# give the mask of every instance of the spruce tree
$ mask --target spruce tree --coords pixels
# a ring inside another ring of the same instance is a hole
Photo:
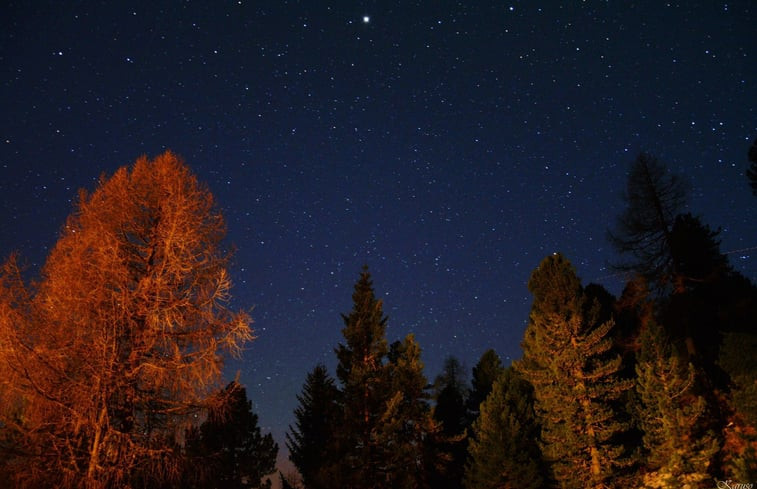
[[[434,418],[440,425],[441,432],[436,449],[443,457],[441,465],[433,469],[431,475],[432,487],[440,489],[461,489],[464,465],[467,455],[467,442],[468,414],[466,404],[468,390],[463,373],[463,367],[456,358],[450,356],[445,360],[442,373],[435,380],[434,384],[435,396],[435,406],[433,412]]]
[[[720,353],[719,365],[724,369],[730,379],[727,401],[730,413],[727,425],[723,428],[724,436],[722,456],[725,475],[735,480],[757,480],[757,334],[744,332],[730,332],[725,334]]]
[[[472,422],[478,415],[480,405],[488,396],[496,379],[501,375],[504,369],[500,358],[493,349],[488,349],[481,357],[472,371],[472,388],[468,400],[468,408],[470,412],[470,421]]]
[[[618,411],[616,402],[624,392],[632,387],[632,381],[620,379],[621,358],[613,353],[611,335],[614,324],[612,320],[600,322],[601,309],[597,301],[587,298],[571,264],[559,254],[546,257],[532,274],[528,286],[534,297],[530,318],[522,344],[523,357],[516,367],[533,386],[536,412],[541,426],[541,446],[543,455],[560,487],[566,489],[590,487],[603,487],[618,476],[618,469],[628,464],[624,448],[616,439],[626,428]]]
[[[301,394],[297,396],[299,404],[294,413],[296,419],[294,427],[290,426],[290,432],[286,434],[287,446],[290,452],[289,457],[301,475],[304,486],[308,489],[326,489],[339,485],[339,473],[337,469],[340,451],[336,435],[342,421],[341,407],[339,401],[340,393],[324,365],[319,364],[308,374]]]
[[[423,373],[423,364],[420,357],[421,350],[413,335],[409,333],[403,342],[395,342],[390,350],[388,368],[390,396],[387,402],[387,408],[381,420],[380,442],[386,456],[387,487],[399,487],[410,489],[430,487],[428,477],[431,467],[437,462],[432,443],[440,431],[438,423],[434,420],[428,401],[430,397],[426,391],[427,381]]]
[[[457,358],[450,356],[445,359],[442,373],[438,375],[434,382],[434,398],[435,402],[434,417],[441,424],[442,432],[447,436],[456,436],[465,431],[467,424],[466,402],[468,394],[468,389],[465,380],[462,366]]]
[[[231,382],[219,395],[219,405],[210,411],[206,420],[200,425],[199,430],[190,432],[187,437],[187,450],[194,465],[187,470],[201,477],[189,477],[195,481],[191,486],[198,489],[209,489],[220,487],[231,489],[270,489],[271,481],[263,478],[275,472],[275,465],[278,447],[270,434],[262,435],[258,422],[258,416],[252,412],[252,403],[247,398],[245,388],[236,382]]]
[[[385,333],[387,319],[383,313],[382,302],[376,299],[368,270],[365,266],[354,288],[352,312],[343,316],[345,326],[342,331],[347,344],[340,344],[336,350],[338,360],[337,375],[342,385],[344,417],[340,432],[340,442],[344,448],[342,463],[345,479],[345,486],[354,489],[367,489],[387,487],[386,455],[380,443],[380,434],[382,430],[382,420],[390,395],[385,363],[388,349]]]
[[[637,376],[636,388],[639,401],[637,417],[642,430],[647,473],[643,477],[644,487],[655,488],[680,487],[697,487],[712,477],[707,473],[711,468],[711,462],[718,449],[718,443],[712,433],[704,429],[706,402],[704,398],[695,394],[695,375],[694,366],[683,362],[660,327],[655,322],[649,322],[641,337],[642,348],[636,368]]]
[[[474,421],[469,447],[470,457],[465,470],[465,489],[493,489],[509,487],[527,489],[538,489],[543,487],[544,482],[540,451],[536,443],[539,435],[539,430],[533,407],[533,388],[510,366],[495,382],[489,395],[481,406],[480,416]]]

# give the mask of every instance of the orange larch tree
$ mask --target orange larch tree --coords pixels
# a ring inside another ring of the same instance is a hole
[[[229,255],[221,246],[226,226],[209,190],[200,184],[178,157],[168,151],[151,161],[142,156],[133,166],[121,168],[109,178],[103,177],[92,195],[83,191],[44,267],[38,284],[25,287],[14,261],[10,259],[0,277],[0,426],[4,430],[3,445],[13,450],[7,469],[16,473],[16,484],[95,488],[121,487],[169,478],[179,472],[176,451],[185,428],[197,412],[207,407],[220,383],[223,354],[239,354],[244,343],[252,339],[249,315],[228,309],[230,281],[227,271]]]

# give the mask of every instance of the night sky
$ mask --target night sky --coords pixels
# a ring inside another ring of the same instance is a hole
[[[238,370],[265,430],[272,430],[281,445],[307,371],[320,361],[335,369],[334,347],[341,341],[342,313],[350,312],[352,288],[367,263],[389,319],[387,334],[390,343],[413,331],[421,345],[428,379],[438,374],[445,356],[456,355],[470,369],[487,347],[496,349],[506,364],[518,357],[531,300],[525,282],[542,257],[559,250],[572,261],[584,283],[599,282],[617,295],[624,282],[607,264],[617,257],[605,238],[607,229],[621,212],[627,168],[641,150],[650,152],[691,182],[690,210],[714,228],[722,227],[722,246],[734,266],[752,279],[757,278],[757,204],[744,177],[748,148],[757,135],[757,7],[752,0],[725,2],[493,2],[313,2],[6,2],[0,13],[0,255],[18,250],[34,275],[52,247],[80,187],[93,189],[100,174],[169,149],[180,154],[216,197],[227,219],[229,243],[238,248],[233,263],[234,307],[252,309],[257,336],[241,360],[228,363],[228,378]]]

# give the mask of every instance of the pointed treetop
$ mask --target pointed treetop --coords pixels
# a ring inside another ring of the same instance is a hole
[[[567,304],[572,303],[581,295],[582,289],[580,281],[571,263],[558,252],[544,258],[537,268],[533,271],[528,284],[529,289],[534,297],[534,308],[543,311],[557,311]]]

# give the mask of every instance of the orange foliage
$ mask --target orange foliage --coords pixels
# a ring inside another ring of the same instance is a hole
[[[101,177],[98,188],[90,195],[83,191],[44,267],[39,284],[30,292],[23,284],[14,259],[9,260],[0,276],[0,376],[0,420],[18,436],[4,442],[17,452],[9,462],[20,475],[18,483],[94,488],[114,487],[155,475],[150,472],[159,468],[163,476],[170,476],[172,452],[189,416],[206,406],[211,392],[219,386],[223,353],[239,354],[243,344],[253,338],[248,315],[228,310],[230,283],[227,271],[228,255],[221,248],[226,226],[211,194],[173,153],[167,152],[150,161],[143,156],[131,168],[122,168],[109,178]]]

